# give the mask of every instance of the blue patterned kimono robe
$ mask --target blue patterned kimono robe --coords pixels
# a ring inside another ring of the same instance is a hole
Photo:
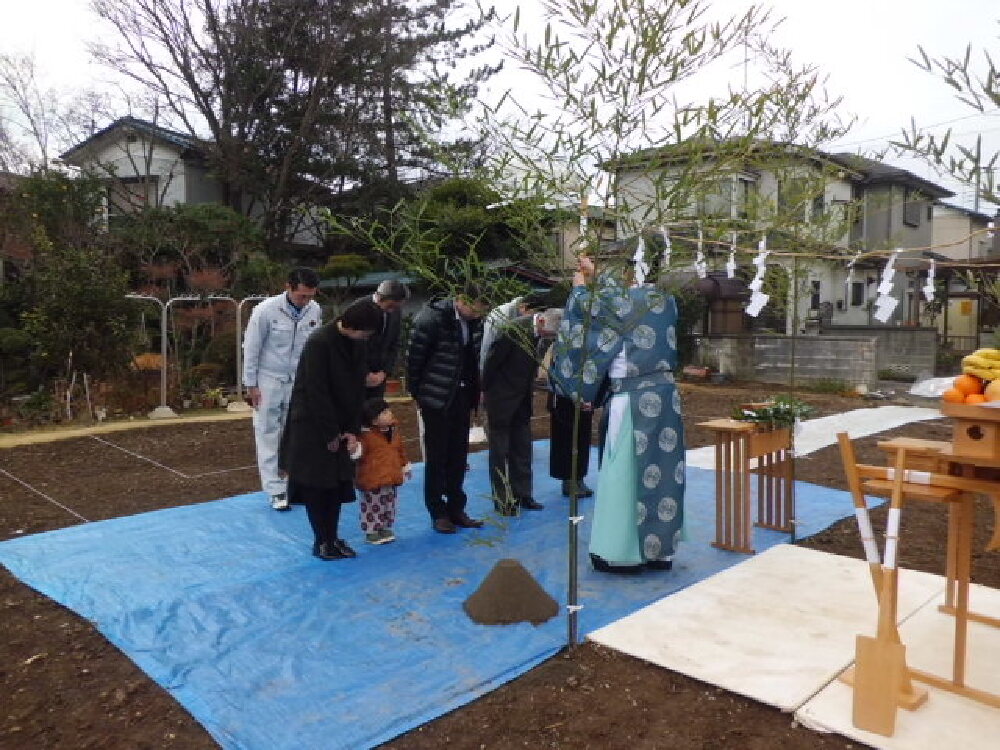
[[[610,378],[611,398],[627,398],[628,405],[614,444],[606,446],[599,476],[590,551],[612,565],[637,565],[647,561],[671,560],[681,536],[685,479],[685,448],[680,400],[674,380],[677,357],[677,306],[673,297],[650,285],[626,289],[609,278],[602,278],[593,293],[588,287],[575,287],[569,298],[554,352],[553,373],[563,394],[584,402],[594,402],[599,387],[618,354],[624,350],[627,365],[624,377]]]

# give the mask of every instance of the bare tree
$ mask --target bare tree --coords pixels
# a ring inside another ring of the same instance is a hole
[[[131,110],[136,100],[122,92],[100,91],[84,89],[69,93],[47,86],[40,76],[34,57],[30,55],[0,54],[0,170],[21,173],[50,170],[56,156],[66,149],[92,135],[98,123],[107,121],[124,106]]]
[[[93,45],[96,58],[136,82],[162,102],[166,118],[194,136],[205,136],[226,203],[243,214],[262,213],[264,229],[270,240],[287,240],[291,224],[288,220],[307,199],[324,191],[321,183],[303,184],[297,167],[309,159],[324,101],[330,94],[329,73],[342,53],[338,4],[297,0],[279,5],[261,0],[94,0],[93,9],[118,31],[118,45]],[[301,56],[305,47],[310,53],[310,68],[288,77],[284,61]],[[295,110],[293,119],[277,117],[291,106]],[[281,24],[275,23],[275,13],[282,13]]]
[[[0,106],[7,115],[0,120],[0,158],[8,171],[24,172],[33,169],[44,169],[48,166],[51,153],[53,124],[55,120],[59,98],[54,90],[44,88],[38,79],[34,57],[0,54]]]

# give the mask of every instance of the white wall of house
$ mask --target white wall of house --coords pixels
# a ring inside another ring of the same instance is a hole
[[[845,263],[816,261],[799,264],[798,322],[800,333],[821,318],[824,304],[830,305],[830,324],[835,325],[882,325],[871,316],[870,308],[878,296],[881,268],[855,269],[848,285],[848,270]],[[891,325],[916,320],[917,301],[922,299],[922,280],[915,274],[897,271],[892,295],[901,301],[887,324]],[[791,333],[794,327],[794,306],[791,297],[786,310],[786,333]],[[780,259],[779,264],[791,275],[792,263],[786,259]]]
[[[932,230],[933,222],[932,201],[922,197],[902,185],[892,184],[879,184],[866,187],[862,200],[862,219],[854,238],[864,247],[870,250],[897,248],[916,248],[927,247],[932,244]]]
[[[645,170],[629,170],[617,172],[617,186],[616,197],[619,208],[625,207],[625,214],[619,217],[619,236],[624,237],[632,236],[657,220],[656,202],[665,196],[661,195],[670,189],[670,178]],[[743,191],[748,189],[754,193],[758,200],[777,206],[779,194],[779,176],[774,172],[765,169],[753,172],[740,171],[727,178],[732,187],[731,198],[714,202],[713,209],[727,211],[729,218],[740,218]],[[852,183],[846,177],[830,179],[824,186],[823,210],[836,212],[837,219],[845,219],[846,206],[852,201],[853,191]],[[786,171],[783,177],[816,177],[819,173],[818,167],[805,163],[798,167]],[[845,227],[843,234],[837,238],[826,240],[835,246],[847,248],[850,238],[850,227]],[[814,208],[810,205],[806,207],[806,219],[811,221]],[[721,181],[716,174],[711,177],[716,182]],[[696,207],[691,206],[690,213],[697,213]]]
[[[662,196],[665,185],[659,184],[647,170],[629,170],[616,173],[616,204],[620,212],[618,219],[620,237],[625,238],[634,236],[648,227],[655,218],[656,210],[651,210]],[[658,191],[662,194],[657,196]]]
[[[299,244],[318,246],[322,246],[326,235],[326,223],[323,217],[323,211],[316,207],[303,209],[301,214],[292,218],[294,230],[290,241]]]
[[[179,149],[126,132],[117,132],[114,138],[106,138],[85,159],[78,159],[83,167],[97,175],[127,179],[135,177],[155,177],[157,181],[156,196],[150,195],[150,205],[170,206],[186,202],[187,194],[187,181],[186,166],[180,155]]]
[[[987,221],[977,218],[958,208],[951,206],[936,204],[933,209],[932,243],[935,247],[934,252],[956,260],[973,260],[987,257],[992,243],[985,233],[970,237],[975,232],[986,228]]]

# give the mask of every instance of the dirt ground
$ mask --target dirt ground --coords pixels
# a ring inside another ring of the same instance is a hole
[[[563,653],[478,700],[398,738],[384,746],[398,749],[551,747],[580,748],[817,748],[858,746],[841,736],[817,734],[794,724],[789,715],[706,684],[588,643]],[[166,693],[81,618],[0,571],[0,748],[216,748],[210,736]],[[0,449],[0,540],[80,523],[220,498],[258,489],[249,419],[147,427]],[[716,386],[682,385],[689,448],[705,445],[710,436],[696,423],[728,415],[735,405],[761,399],[774,389],[754,384]],[[938,507],[914,504],[904,516],[902,566],[940,574],[944,566],[945,517]],[[797,479],[843,489],[845,485],[838,452],[831,447],[796,460]],[[837,554],[861,558],[861,546],[851,518],[799,544]],[[911,425],[856,442],[860,461],[882,462],[874,443],[892,434],[950,440],[950,428],[944,420]],[[1000,555],[981,555],[987,530],[993,527],[992,509],[979,507],[974,581],[1000,588]],[[798,394],[816,407],[818,415],[878,404],[830,395]],[[415,436],[413,407],[402,402],[394,407],[406,435]],[[547,418],[535,417],[535,436],[547,437]],[[885,510],[873,512],[875,526],[884,525]],[[417,459],[416,442],[408,444]]]

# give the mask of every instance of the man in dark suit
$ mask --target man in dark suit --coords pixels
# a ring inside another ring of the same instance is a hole
[[[502,516],[515,516],[519,509],[539,510],[545,507],[532,497],[532,446],[530,421],[532,410],[533,387],[538,368],[536,353],[540,337],[553,337],[558,327],[558,310],[540,313],[526,297],[521,310],[527,313],[505,324],[485,357],[482,376],[488,423],[489,467],[495,507]]]
[[[374,294],[363,297],[355,301],[352,305],[365,301],[374,301],[383,312],[383,326],[371,336],[367,343],[367,355],[366,398],[384,397],[386,378],[390,377],[395,368],[399,350],[402,316],[401,310],[404,302],[409,298],[409,289],[402,283],[394,278],[381,282]]]

